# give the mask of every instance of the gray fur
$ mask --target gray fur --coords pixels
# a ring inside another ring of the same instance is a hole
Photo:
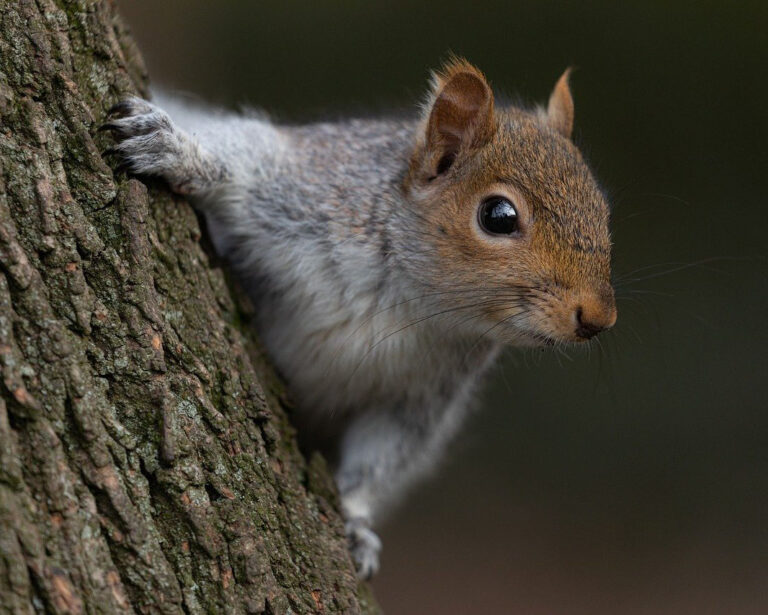
[[[298,404],[296,420],[304,443],[324,449],[334,461],[351,547],[361,576],[368,577],[377,570],[380,543],[370,526],[416,479],[430,469],[461,424],[478,381],[497,355],[500,345],[482,334],[488,330],[443,298],[446,293],[430,281],[438,255],[425,248],[424,235],[437,229],[425,229],[420,215],[402,191],[420,123],[416,120],[355,120],[298,127],[276,126],[263,117],[244,117],[188,106],[171,99],[161,99],[160,107],[134,98],[123,105],[120,117],[109,124],[118,137],[117,151],[131,172],[163,178],[205,214],[216,248],[239,271],[257,307],[256,327],[274,363],[287,382]]]

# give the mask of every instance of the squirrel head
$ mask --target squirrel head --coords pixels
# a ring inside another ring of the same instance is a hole
[[[404,185],[405,194],[414,213],[410,230],[430,245],[420,264],[420,277],[460,321],[491,338],[522,346],[586,340],[616,323],[616,307],[610,279],[611,247],[608,204],[571,137],[574,115],[567,70],[555,85],[546,109],[529,110],[495,105],[492,91],[483,73],[463,59],[453,59],[435,74]]]

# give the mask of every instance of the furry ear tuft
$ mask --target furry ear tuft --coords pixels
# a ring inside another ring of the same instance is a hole
[[[440,71],[433,75],[433,85],[429,105],[422,152],[422,163],[426,164],[431,179],[445,172],[462,151],[481,146],[491,138],[494,128],[494,107],[493,94],[482,72],[462,58],[454,58],[445,64]]]
[[[574,104],[569,85],[569,79],[571,72],[571,68],[567,68],[557,82],[550,96],[548,104],[546,116],[547,122],[550,126],[566,138],[570,139],[573,131],[574,119]]]

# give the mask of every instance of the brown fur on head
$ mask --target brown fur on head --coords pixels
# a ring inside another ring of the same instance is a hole
[[[462,290],[473,289],[472,309],[481,328],[493,327],[493,337],[520,344],[582,341],[613,325],[617,316],[610,278],[609,208],[585,161],[570,138],[573,124],[573,104],[566,71],[554,88],[546,111],[530,111],[514,107],[496,108],[492,91],[482,72],[464,60],[454,58],[434,76],[431,94],[405,183],[406,193],[420,212],[435,258],[430,283],[454,298],[456,305],[469,304]],[[511,201],[517,213],[518,231],[508,234],[489,234],[482,226],[478,213],[485,199],[496,196]]]

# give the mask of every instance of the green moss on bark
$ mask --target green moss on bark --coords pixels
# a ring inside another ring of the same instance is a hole
[[[0,603],[8,612],[95,613],[159,612],[340,613],[376,612],[367,588],[357,584],[346,548],[333,485],[320,458],[305,465],[284,410],[285,391],[260,354],[219,263],[203,248],[198,220],[188,205],[139,182],[115,176],[100,154],[107,144],[96,130],[109,106],[127,94],[145,91],[146,77],[139,55],[108,0],[0,0],[0,427]]]

